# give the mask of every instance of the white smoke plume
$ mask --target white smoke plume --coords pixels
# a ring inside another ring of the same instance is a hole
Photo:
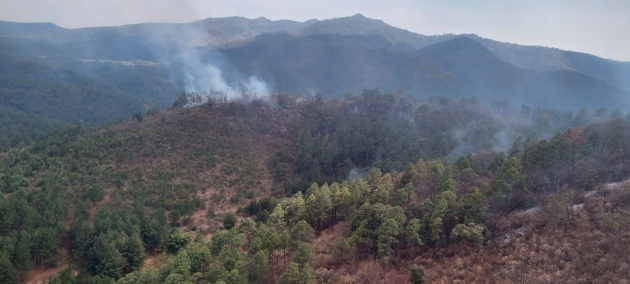
[[[185,87],[186,94],[194,92],[201,94],[211,94],[214,98],[227,101],[244,100],[250,100],[255,98],[264,99],[268,98],[270,94],[270,89],[268,84],[256,76],[250,76],[245,78],[239,77],[233,81],[229,82],[226,80],[221,69],[217,65],[204,61],[194,49],[181,49],[175,59],[179,68],[175,71],[180,74]],[[204,101],[209,98],[206,96],[201,96]]]
[[[367,172],[363,170],[357,168],[353,168],[349,171],[347,179],[351,181],[361,178],[365,177],[367,174]]]

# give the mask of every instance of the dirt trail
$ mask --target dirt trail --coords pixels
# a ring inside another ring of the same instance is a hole
[[[58,274],[60,271],[67,267],[67,265],[52,268],[42,267],[29,271],[25,280],[20,283],[31,284],[41,284],[51,276]]]

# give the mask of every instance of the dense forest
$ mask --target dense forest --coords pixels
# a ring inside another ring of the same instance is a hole
[[[188,108],[198,95],[183,93],[168,111],[153,109],[120,122],[99,127],[70,127],[44,137],[28,146],[20,145],[0,154],[0,283],[24,282],[34,268],[66,267],[48,283],[402,283],[448,282],[529,283],[620,283],[630,272],[627,267],[630,187],[621,182],[630,175],[629,156],[630,123],[620,110],[590,112],[585,108],[575,112],[508,105],[505,101],[494,101],[489,108],[474,98],[452,99],[435,97],[422,102],[399,91],[382,93],[374,88],[333,101],[320,94],[310,99],[281,94],[245,102],[210,101]]]
[[[170,79],[168,70],[162,66],[126,66],[113,62],[103,62],[97,61],[83,62],[68,56],[63,49],[32,39],[15,39],[1,38],[0,43],[0,59],[3,63],[0,69],[0,150],[4,151],[19,144],[30,144],[48,135],[53,131],[76,125],[91,126],[99,125],[107,121],[113,123],[138,112],[144,112],[154,107],[167,107],[173,100],[172,96],[182,87]]]

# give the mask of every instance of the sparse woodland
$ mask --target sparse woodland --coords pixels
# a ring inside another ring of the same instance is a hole
[[[278,93],[265,101],[219,103],[213,101],[189,108],[175,107],[166,111],[154,110],[113,126],[89,129],[76,127],[59,131],[29,146],[15,147],[0,155],[0,283],[24,282],[32,268],[69,265],[48,283],[628,283],[630,246],[630,185],[622,182],[630,176],[630,124],[620,111],[588,113],[586,109],[574,112],[495,104],[494,110],[473,99],[431,98],[423,102],[406,96],[400,91],[384,93],[367,89],[360,95],[349,93],[341,100],[329,100],[320,95],[305,99]]]

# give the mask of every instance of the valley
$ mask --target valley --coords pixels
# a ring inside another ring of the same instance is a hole
[[[119,26],[66,29],[51,23],[0,22],[0,239],[0,283],[122,283],[628,283],[630,240],[630,115],[628,111],[630,63],[560,49],[505,43],[470,34],[420,35],[359,14],[335,19],[297,21],[239,17],[211,18],[187,23],[145,23]]]

